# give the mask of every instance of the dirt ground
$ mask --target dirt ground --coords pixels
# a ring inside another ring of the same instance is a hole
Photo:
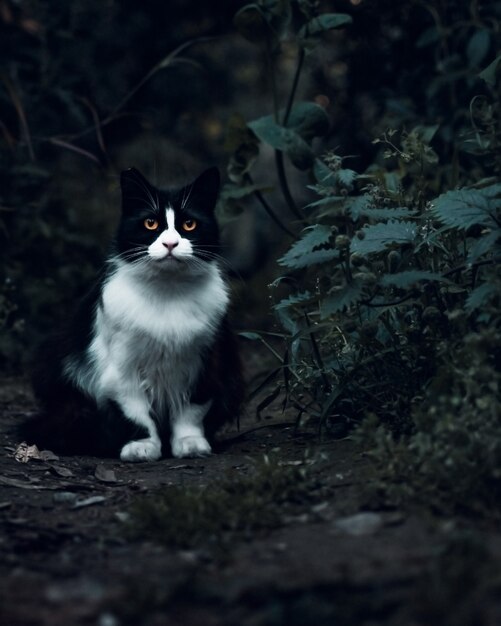
[[[128,464],[113,460],[84,457],[64,457],[18,463],[12,455],[17,443],[8,433],[11,426],[34,408],[27,385],[19,380],[5,380],[0,387],[1,430],[0,457],[0,620],[2,626],[138,625],[315,626],[429,625],[494,626],[501,624],[501,533],[496,528],[459,519],[434,519],[427,512],[369,508],[365,487],[372,477],[369,462],[348,439],[320,443],[312,433],[297,433],[289,426],[276,426],[285,417],[276,411],[273,421],[257,424],[250,415],[239,430],[227,433],[221,452],[208,458],[188,460],[168,459],[148,464]],[[321,487],[318,498],[285,518],[279,527],[244,538],[236,538],[224,559],[216,558],[203,547],[186,550],[144,540],[129,540],[123,532],[124,518],[138,495],[152,496],[165,485],[212,485],[225,476],[245,474],[252,463],[267,454],[290,466],[304,458],[305,450],[323,460],[310,468]]]

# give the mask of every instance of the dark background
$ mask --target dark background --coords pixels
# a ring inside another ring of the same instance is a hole
[[[105,254],[119,212],[118,176],[121,169],[135,165],[156,183],[185,182],[214,162],[224,173],[230,154],[225,139],[229,120],[236,112],[248,120],[271,112],[272,105],[264,51],[238,35],[232,17],[244,2],[149,2],[82,0],[55,2],[1,0],[0,5],[0,323],[3,331],[0,343],[0,366],[11,371],[23,368],[31,348],[40,334],[57,325],[92,279]],[[347,28],[324,35],[322,44],[307,58],[298,93],[299,100],[321,99],[331,119],[331,132],[315,145],[318,153],[330,149],[351,157],[350,166],[360,172],[380,159],[380,149],[371,141],[389,127],[411,128],[418,124],[442,124],[434,143],[441,163],[429,185],[435,192],[497,174],[498,166],[491,158],[467,152],[462,144],[472,131],[470,103],[473,97],[487,90],[477,74],[495,57],[498,41],[499,2],[438,1],[343,0],[319,3],[321,10],[350,13],[354,23]],[[239,283],[241,309],[262,311],[262,287],[273,274],[273,260],[283,245],[282,237],[256,203],[246,203],[236,222],[224,225],[232,263],[248,282]],[[278,91],[284,102],[292,80],[296,53],[292,43],[284,41],[278,62]],[[263,149],[254,178],[273,187],[276,182],[269,166],[269,157]],[[168,55],[190,40],[173,64],[151,72]],[[305,179],[294,175],[292,187],[299,198],[305,197]],[[281,214],[283,200],[269,192],[270,200]],[[267,324],[262,314],[257,322]]]

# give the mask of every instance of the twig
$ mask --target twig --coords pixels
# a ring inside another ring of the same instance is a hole
[[[280,150],[275,150],[275,160],[279,182],[282,193],[291,212],[302,222],[304,222],[304,217],[296,205],[291,193],[286,177],[283,159],[283,154]]]
[[[118,113],[150,78],[152,78],[159,70],[169,66],[175,61],[175,57],[181,52],[195,44],[208,41],[213,39],[213,37],[202,37],[196,39],[190,40],[180,45],[159,62],[124,96],[107,116],[103,120],[99,121],[99,127],[102,128],[116,119]],[[96,130],[96,123],[85,129],[76,134],[71,136],[71,139],[77,139],[87,134]]]
[[[261,193],[258,189],[253,192],[257,199],[263,207],[269,216],[280,229],[292,238],[297,239],[297,235],[296,235],[283,224]],[[253,183],[251,176],[247,175],[247,180],[250,184],[254,184]]]
[[[24,137],[28,148],[28,151],[31,161],[35,161],[36,159],[32,143],[31,136],[25,113],[20,99],[14,87],[10,81],[5,75],[1,75],[1,78],[16,110]]]
[[[482,261],[477,262],[472,264],[465,263],[450,270],[441,275],[444,277],[454,274],[465,269],[473,269],[485,265],[493,264],[497,262],[501,261],[501,256],[496,256],[496,257]]]
[[[319,350],[318,345],[313,332],[310,332],[309,335],[315,357],[324,385],[324,389],[327,393],[331,391],[331,387],[328,379],[325,373],[323,361]],[[311,327],[309,318],[306,312],[307,311],[303,311],[304,316],[308,330]]]
[[[303,63],[305,58],[305,52],[303,48],[301,48],[298,58],[298,62],[296,67],[296,71],[294,77],[293,83],[286,108],[282,125],[286,128],[292,108],[302,68]]]

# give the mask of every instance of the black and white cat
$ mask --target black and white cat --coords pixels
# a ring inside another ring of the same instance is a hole
[[[22,426],[22,434],[31,443],[69,454],[119,455],[123,461],[155,461],[170,449],[174,457],[204,456],[210,453],[212,436],[222,423],[238,417],[243,391],[239,359],[227,319],[229,299],[228,288],[218,262],[219,236],[214,210],[219,188],[219,173],[215,167],[206,171],[190,185],[176,190],[160,190],[152,185],[134,168],[121,174],[122,214],[114,246],[100,280],[82,301],[68,327],[44,344],[37,359],[33,386],[44,411]]]

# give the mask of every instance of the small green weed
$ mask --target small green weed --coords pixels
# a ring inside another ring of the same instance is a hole
[[[195,547],[202,543],[223,548],[226,539],[237,534],[243,536],[262,530],[278,527],[283,523],[285,514],[293,512],[298,506],[314,497],[315,483],[308,473],[306,464],[294,466],[280,464],[265,457],[248,475],[233,477],[226,476],[221,482],[207,486],[169,487],[151,497],[140,499],[132,507],[128,533],[131,538],[150,539],[166,545],[187,548]]]
[[[451,354],[446,343],[442,348],[437,367],[437,373],[421,402],[412,411],[413,429],[411,435],[398,438],[373,419],[362,426],[356,437],[363,440],[364,446],[371,442],[371,456],[379,471],[378,490],[393,503],[421,502],[440,512],[454,512],[499,515],[499,503],[501,499],[501,374],[497,365],[501,351],[501,339],[495,329],[486,329],[480,332],[469,333]]]

